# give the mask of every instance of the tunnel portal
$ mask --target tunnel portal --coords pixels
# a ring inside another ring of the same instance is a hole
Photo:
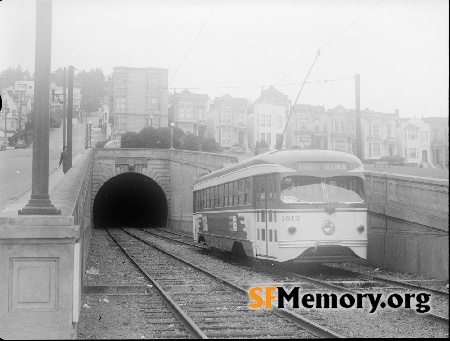
[[[129,172],[114,177],[105,182],[99,190],[95,198],[93,208],[94,228],[123,227],[162,227],[167,226],[168,208],[166,197],[164,192],[160,186],[152,179],[139,173]]]

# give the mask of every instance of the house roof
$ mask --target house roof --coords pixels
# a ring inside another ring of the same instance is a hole
[[[262,88],[260,97],[253,103],[257,103],[271,101],[275,101],[280,102],[278,101],[286,102],[290,102],[290,101],[287,97],[287,95],[285,95],[279,91],[274,87],[271,84],[268,89],[263,89]],[[277,99],[273,99],[273,95],[277,96],[275,98]]]

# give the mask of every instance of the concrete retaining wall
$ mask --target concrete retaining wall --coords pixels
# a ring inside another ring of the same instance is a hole
[[[414,177],[396,174],[376,172],[366,172],[366,198],[369,203],[369,263],[374,266],[402,272],[414,273],[437,279],[448,280],[449,258],[449,237],[448,216],[449,212],[448,185],[448,180]]]
[[[30,192],[0,213],[0,338],[9,339],[59,339],[76,338],[76,329],[80,309],[82,280],[88,252],[91,233],[90,203],[91,185],[92,150],[86,150],[82,156],[63,177],[61,173],[53,174],[60,179],[49,193],[52,203],[63,214],[54,216],[25,215],[19,216],[16,207],[23,208],[30,198]]]

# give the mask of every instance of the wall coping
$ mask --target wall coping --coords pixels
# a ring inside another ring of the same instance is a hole
[[[31,194],[31,190],[24,194],[23,196],[0,212],[0,238],[4,237],[4,231],[9,231],[9,227],[13,226],[16,229],[31,227],[45,234],[47,230],[43,227],[48,227],[50,230],[56,227],[74,227],[74,218],[73,213],[76,206],[78,197],[81,191],[81,184],[85,176],[87,168],[90,166],[93,153],[91,149],[83,151],[74,158],[74,166],[64,175],[60,169],[50,175],[50,181],[55,183],[53,187],[49,192],[51,203],[59,210],[61,210],[61,215],[18,215],[18,209],[22,209],[28,202]]]
[[[418,182],[436,185],[443,186],[449,186],[449,180],[443,179],[434,178],[426,177],[421,177],[396,173],[385,172],[369,171],[366,170],[364,173],[367,175],[393,179],[410,181],[413,182]]]

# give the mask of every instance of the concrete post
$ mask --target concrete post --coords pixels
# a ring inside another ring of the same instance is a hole
[[[49,116],[50,106],[50,84],[51,62],[51,44],[52,22],[52,0],[38,0],[36,4],[36,27],[35,68],[36,72],[35,89],[35,108],[32,168],[32,190],[31,197],[27,205],[23,209],[18,211],[19,214],[48,215],[62,214],[51,203],[49,196],[49,129],[50,118]]]

